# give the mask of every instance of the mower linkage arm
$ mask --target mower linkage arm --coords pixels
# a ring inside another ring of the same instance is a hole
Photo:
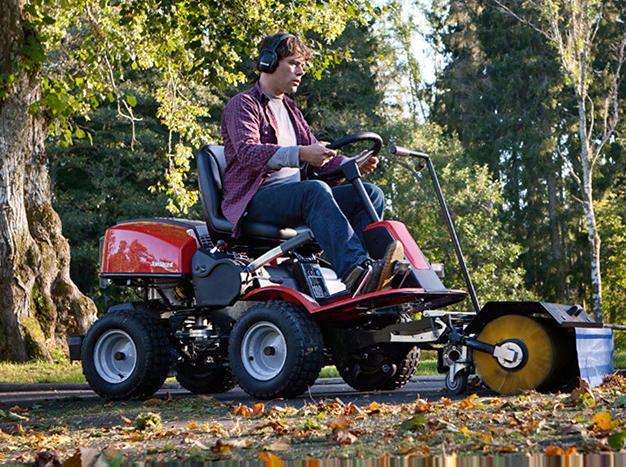
[[[393,145],[390,150],[392,154],[405,157],[414,157],[419,159],[421,165],[420,170],[424,167],[424,163],[427,165],[435,190],[445,222],[452,240],[459,263],[476,313],[479,313],[481,308],[467,268],[467,267],[453,222],[442,193],[441,187],[438,180],[434,166],[429,156],[424,153]]]

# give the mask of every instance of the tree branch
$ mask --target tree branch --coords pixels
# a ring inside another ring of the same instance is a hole
[[[543,30],[527,19],[519,15],[513,11],[499,0],[492,0],[492,2],[496,4],[502,11],[508,14],[516,19],[521,22],[529,26],[534,30],[549,40],[553,39]]]

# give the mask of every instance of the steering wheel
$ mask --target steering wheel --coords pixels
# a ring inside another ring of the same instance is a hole
[[[346,145],[361,141],[371,141],[371,146],[358,154],[347,158],[339,167],[330,171],[321,173],[315,173],[316,178],[323,180],[334,178],[342,174],[342,166],[351,161],[355,161],[358,166],[360,167],[369,159],[378,155],[382,147],[383,140],[378,134],[371,132],[359,132],[359,133],[341,138],[333,142],[327,146],[330,149],[336,150]]]

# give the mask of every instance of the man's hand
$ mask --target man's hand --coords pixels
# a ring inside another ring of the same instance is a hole
[[[321,167],[327,163],[331,159],[336,156],[336,151],[326,148],[326,142],[320,142],[306,146],[300,146],[299,157],[302,162],[306,162],[315,167]]]
[[[379,161],[378,157],[370,157],[366,162],[359,167],[360,173],[363,175],[368,175],[373,172],[376,168],[379,162]]]

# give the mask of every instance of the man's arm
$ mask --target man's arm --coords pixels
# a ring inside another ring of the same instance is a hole
[[[317,168],[316,173],[323,173],[328,171],[333,170],[339,166],[347,157],[340,155],[336,155],[325,164],[321,167]],[[319,142],[315,136],[312,132],[310,127],[301,112],[298,108],[294,106],[293,109],[298,115],[298,118],[302,121],[305,126],[308,136],[309,140],[309,144],[313,145]]]

